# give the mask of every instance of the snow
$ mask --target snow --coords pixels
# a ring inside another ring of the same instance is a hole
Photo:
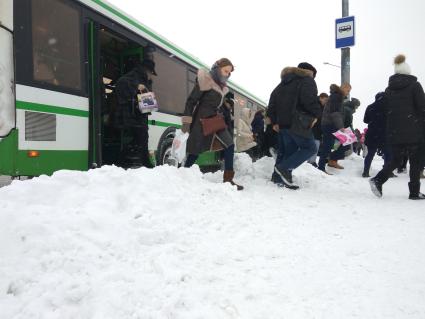
[[[371,193],[367,180],[360,177],[362,159],[354,155],[341,163],[347,168],[329,177],[306,163],[293,173],[302,189],[295,191],[276,187],[269,181],[273,165],[271,158],[264,158],[254,163],[244,153],[236,158],[237,175],[235,180],[246,187],[241,193],[228,184],[221,183],[222,172],[201,174],[198,167],[187,169],[164,166],[149,170],[144,168],[126,171],[116,167],[105,167],[87,172],[59,171],[51,177],[43,176],[26,181],[13,181],[11,185],[0,188],[0,319],[141,318],[304,318],[425,318],[425,214],[422,201],[408,201],[407,175],[403,174],[384,185],[384,197],[380,200]],[[374,174],[383,162],[376,162],[373,167]]]

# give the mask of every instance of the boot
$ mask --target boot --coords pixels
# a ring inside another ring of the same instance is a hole
[[[225,170],[223,176],[223,181],[224,183],[229,182],[231,185],[236,186],[238,191],[245,189],[242,187],[244,186],[239,185],[235,183],[234,184],[233,178],[235,174],[236,173],[232,170]]]
[[[408,183],[410,195],[409,193],[409,199],[414,200],[418,200],[425,199],[425,195],[421,193],[420,192],[420,183],[414,183],[410,182]]]
[[[344,169],[344,167],[338,164],[339,163],[335,160],[329,160],[328,162],[328,166],[338,169]]]

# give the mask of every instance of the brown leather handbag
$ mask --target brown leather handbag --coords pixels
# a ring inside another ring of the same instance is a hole
[[[202,126],[203,134],[204,136],[208,136],[225,129],[228,127],[225,123],[223,115],[219,114],[216,115],[211,117],[205,118],[200,119]]]

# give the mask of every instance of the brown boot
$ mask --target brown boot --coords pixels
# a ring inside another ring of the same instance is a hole
[[[344,167],[338,164],[339,163],[335,160],[329,160],[328,162],[328,166],[331,167],[338,169],[344,169]]]
[[[237,190],[243,190],[243,186],[239,185],[235,183],[234,183],[233,179],[235,172],[230,170],[225,170],[224,173],[223,177],[223,181],[224,183],[229,182],[234,186],[237,186]]]

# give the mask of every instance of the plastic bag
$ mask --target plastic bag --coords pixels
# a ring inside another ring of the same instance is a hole
[[[182,163],[186,155],[186,150],[187,140],[189,136],[189,133],[184,133],[179,129],[177,129],[172,144],[171,152],[171,156],[175,158],[178,162],[178,163]]]
[[[337,132],[332,133],[339,141],[343,146],[349,145],[357,141],[357,139],[354,133],[351,129],[352,128],[347,128],[343,131],[341,130],[335,131]]]

